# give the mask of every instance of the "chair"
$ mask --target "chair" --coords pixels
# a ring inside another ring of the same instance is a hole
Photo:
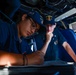
[[[67,41],[70,45],[76,54],[76,35],[73,30],[69,29],[64,29],[66,30],[60,30],[63,35],[66,39]],[[73,61],[73,60],[70,56],[64,49],[63,47],[59,46],[60,50],[59,49],[60,54],[60,58],[65,61]]]

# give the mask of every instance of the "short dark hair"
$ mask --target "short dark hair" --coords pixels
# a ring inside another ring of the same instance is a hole
[[[17,11],[14,16],[13,19],[13,20],[15,23],[19,23],[21,21],[23,14],[27,14],[21,11]],[[26,18],[27,19],[29,19],[31,17],[27,15]]]

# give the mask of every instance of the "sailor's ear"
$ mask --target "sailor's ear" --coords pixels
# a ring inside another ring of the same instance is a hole
[[[22,20],[25,20],[27,16],[27,14],[23,14],[22,16]]]

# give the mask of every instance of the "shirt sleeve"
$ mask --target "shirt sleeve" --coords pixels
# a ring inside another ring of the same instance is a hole
[[[8,30],[7,23],[2,21],[1,19],[0,22],[0,50],[3,49],[3,48],[8,36]]]
[[[58,39],[58,43],[62,45],[65,41],[67,41],[60,31],[59,32],[58,28],[56,28],[56,31],[55,31],[57,35]]]

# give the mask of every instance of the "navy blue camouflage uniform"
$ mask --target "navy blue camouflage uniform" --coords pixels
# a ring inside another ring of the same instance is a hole
[[[52,60],[59,60],[59,55],[60,57],[59,50],[59,45],[62,45],[66,40],[60,32],[57,27],[54,29],[53,35],[55,36],[53,36],[51,41],[49,45],[45,56],[45,60],[49,61]],[[46,38],[45,33],[45,32],[42,33],[36,36],[35,37],[37,48],[37,50],[40,50],[42,47],[45,41],[45,36]]]
[[[28,54],[32,52],[25,38],[21,37],[21,39],[18,38],[18,34],[17,27],[15,23],[13,24],[12,25],[2,21],[1,19],[0,21],[0,50],[7,51],[5,52],[10,52],[20,54],[27,53]]]

